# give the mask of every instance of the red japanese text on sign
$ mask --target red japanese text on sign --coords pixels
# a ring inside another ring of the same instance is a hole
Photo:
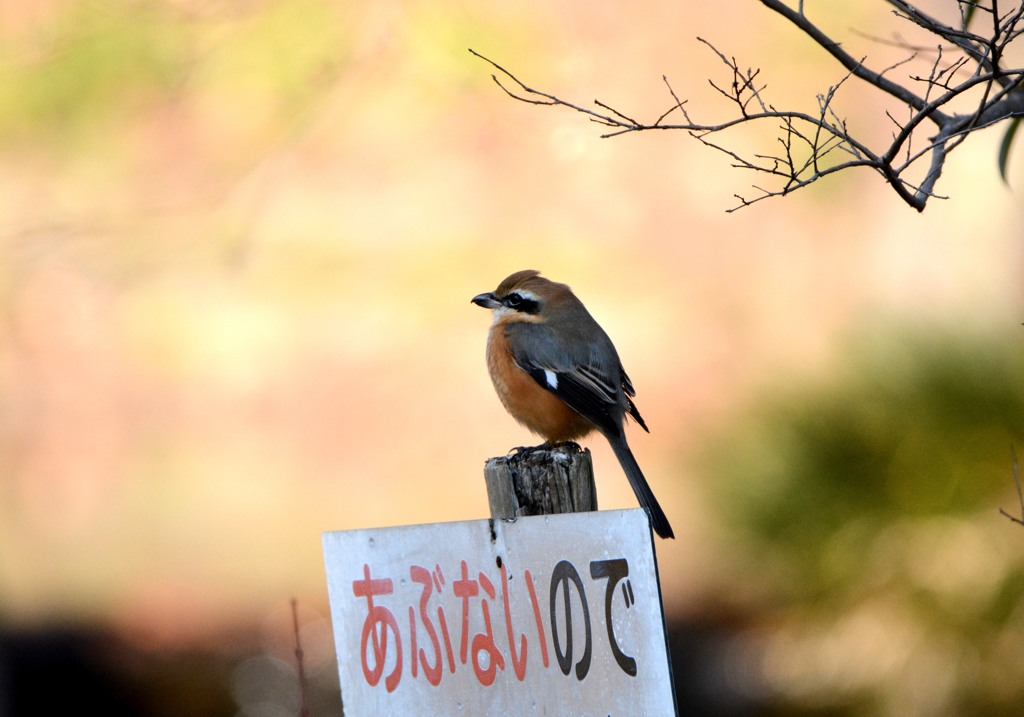
[[[480,521],[324,534],[324,544],[345,714],[439,713],[458,707],[468,714],[507,714],[549,703],[552,714],[675,714],[653,545],[642,511],[608,511],[523,519],[513,522]],[[644,700],[653,701],[649,709],[637,711]]]

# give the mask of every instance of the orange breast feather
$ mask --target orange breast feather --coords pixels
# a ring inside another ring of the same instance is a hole
[[[497,393],[507,411],[518,421],[547,441],[555,443],[577,439],[594,430],[595,426],[572,409],[555,395],[541,386],[528,374],[515,364],[509,346],[505,327],[498,323],[492,327],[488,336],[487,357],[488,369]]]

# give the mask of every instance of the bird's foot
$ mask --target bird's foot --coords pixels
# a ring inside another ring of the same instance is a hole
[[[549,452],[560,449],[568,449],[570,452],[577,453],[582,451],[581,447],[573,441],[565,441],[555,443],[547,442],[534,446],[521,446],[510,449],[508,453],[510,455],[515,454],[516,456],[527,455],[534,452],[543,451]]]
[[[508,456],[513,454],[517,456],[526,455],[530,453],[542,450],[547,450],[551,447],[547,443],[543,443],[535,446],[520,446],[512,448],[508,452]]]

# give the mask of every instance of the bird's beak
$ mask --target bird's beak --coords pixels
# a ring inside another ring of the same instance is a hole
[[[501,304],[497,299],[493,293],[489,292],[480,294],[472,298],[471,302],[479,306],[490,309],[500,308]]]

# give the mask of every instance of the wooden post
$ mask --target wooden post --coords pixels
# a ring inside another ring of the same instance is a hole
[[[495,519],[512,519],[522,516],[559,514],[597,510],[597,500],[590,449],[581,449],[576,443],[563,443],[553,447],[543,446],[519,449],[508,455],[487,459],[484,467],[491,517]]]

